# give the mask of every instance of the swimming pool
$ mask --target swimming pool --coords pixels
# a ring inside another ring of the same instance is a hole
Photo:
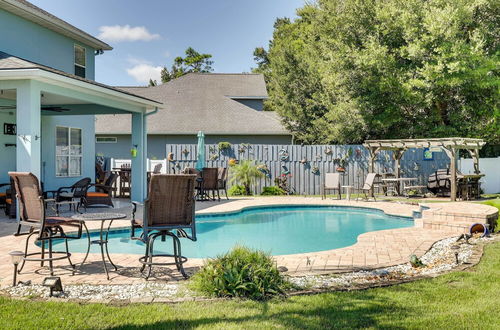
[[[197,241],[193,242],[187,239],[181,239],[182,247],[182,253],[189,258],[199,258],[214,257],[230,250],[233,246],[238,244],[271,252],[274,255],[282,255],[324,251],[353,245],[359,235],[366,232],[388,229],[409,227],[413,226],[413,220],[408,217],[392,216],[375,209],[329,206],[274,206],[272,207],[256,207],[232,213],[196,216]],[[108,245],[111,253],[143,254],[145,246],[142,242],[130,239],[130,231],[126,229],[111,230]],[[70,252],[86,252],[87,246],[87,238],[69,241]],[[158,240],[155,244],[155,250],[170,251],[172,244],[170,239],[165,242]],[[99,246],[93,245],[90,253],[99,253]],[[99,234],[93,231],[90,236],[95,240]],[[55,246],[62,243],[58,242]]]

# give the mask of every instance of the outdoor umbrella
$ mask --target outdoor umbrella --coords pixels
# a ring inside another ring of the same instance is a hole
[[[198,135],[197,155],[197,161],[195,166],[196,170],[200,171],[205,167],[206,157],[205,152],[205,148],[204,133],[201,131],[199,131],[197,137]]]

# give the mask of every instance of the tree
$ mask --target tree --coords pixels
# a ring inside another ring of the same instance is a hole
[[[148,84],[148,88],[149,87],[157,86],[157,81],[152,79],[150,79]]]
[[[202,54],[198,52],[191,47],[186,49],[184,58],[179,56],[175,58],[172,66],[170,72],[165,66],[161,72],[161,79],[163,84],[171,80],[179,77],[188,73],[195,72],[199,72],[204,73],[213,71],[212,65],[213,63],[211,54]]]
[[[266,77],[270,98],[267,104],[282,116],[284,124],[300,140],[307,143],[359,143],[368,138],[408,138],[454,136],[481,137],[492,143],[500,143],[499,78],[500,37],[500,7],[495,0],[408,0],[403,2],[395,0],[380,1],[372,0],[319,0],[298,10],[298,18],[292,22],[281,19],[277,21],[268,52],[264,49],[253,52],[259,68]]]

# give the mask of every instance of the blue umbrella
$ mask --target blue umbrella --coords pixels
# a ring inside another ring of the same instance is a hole
[[[197,155],[197,161],[195,166],[196,170],[200,171],[205,167],[206,157],[205,152],[205,148],[204,133],[201,131],[199,131],[197,137],[198,135]]]

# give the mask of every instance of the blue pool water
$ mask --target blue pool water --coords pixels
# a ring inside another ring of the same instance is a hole
[[[328,250],[353,245],[360,234],[367,232],[388,229],[400,228],[414,226],[411,218],[390,216],[378,210],[343,207],[300,206],[287,206],[285,207],[266,207],[247,209],[237,213],[214,215],[200,215],[196,217],[197,241],[193,242],[187,239],[181,239],[182,247],[182,254],[190,258],[199,258],[214,257],[230,250],[233,246],[238,244],[271,252],[274,255],[295,254]],[[110,231],[109,247],[110,253],[144,254],[145,246],[142,242],[130,239],[130,230],[123,230]],[[87,247],[87,241],[85,236],[84,239],[70,241],[70,252],[85,252]],[[168,238],[166,242],[157,239],[155,249],[164,252],[171,251],[172,243]],[[91,252],[98,253],[100,248],[93,244]],[[98,238],[99,233],[91,233],[92,240]]]

